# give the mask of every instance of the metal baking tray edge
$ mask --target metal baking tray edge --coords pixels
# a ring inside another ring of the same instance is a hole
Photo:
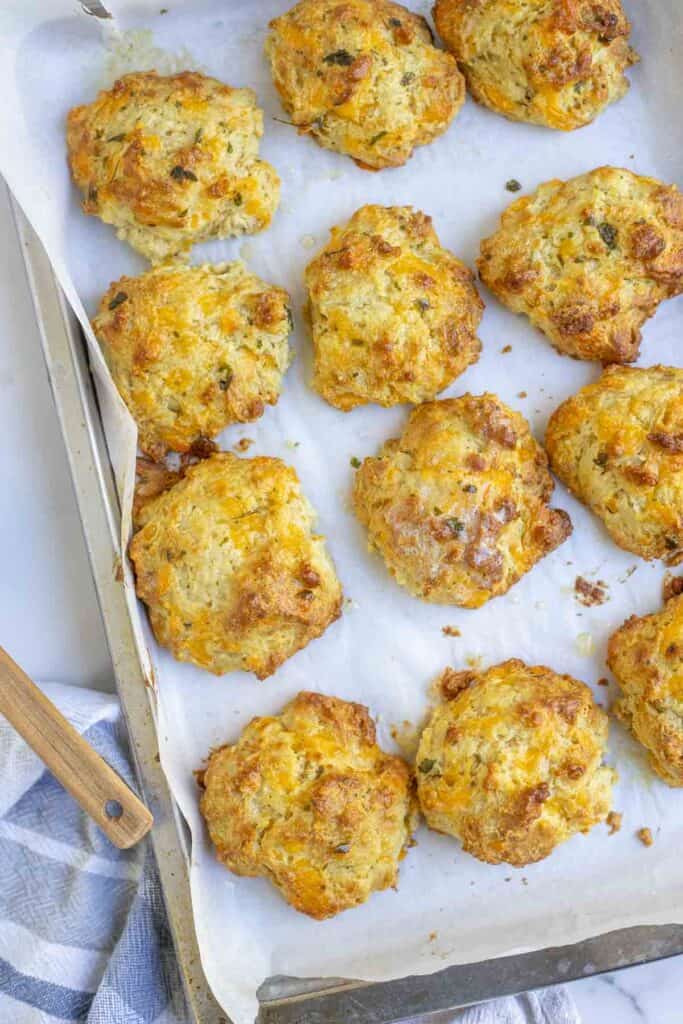
[[[155,729],[144,675],[121,582],[116,579],[119,550],[119,506],[88,359],[87,347],[76,318],[66,302],[41,244],[13,197],[12,207],[39,327],[48,375],[64,439],[88,552],[142,794],[155,818],[152,840],[192,1024],[229,1024],[228,1018],[213,997],[203,973],[193,922],[188,874],[189,835],[159,765]],[[683,925],[629,927],[572,944],[448,968],[432,974],[379,983],[364,983],[340,980],[272,978],[260,990],[259,1024],[391,1024],[421,1018],[426,1024],[433,1016],[486,1000],[683,954]]]

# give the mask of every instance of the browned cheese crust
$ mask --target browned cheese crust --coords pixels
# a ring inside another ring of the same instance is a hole
[[[662,301],[683,292],[683,196],[676,187],[617,168],[603,167],[564,182],[555,179],[540,186],[534,194],[517,199],[503,214],[498,232],[482,242],[478,265],[481,278],[507,308],[525,314],[561,352],[581,359],[626,363],[638,358],[642,326]]]
[[[365,706],[316,693],[301,692],[278,716],[252,719],[236,743],[213,752],[203,776],[204,793],[200,805],[219,859],[235,874],[268,878],[296,910],[322,920],[366,901],[372,892],[397,885],[399,863],[409,846],[417,815],[412,772],[401,758],[384,753],[375,742],[375,726]]]
[[[308,307],[314,347],[313,387],[331,404],[345,411],[369,401],[388,406],[404,402],[416,403],[433,398],[478,358],[481,345],[476,334],[483,308],[469,269],[451,253],[441,247],[430,217],[409,207],[386,207],[374,205],[361,207],[344,227],[332,228],[330,243],[308,266],[305,277],[309,298]]]
[[[495,864],[505,862],[520,867],[547,857],[558,844],[604,820],[610,809],[614,772],[602,763],[608,732],[608,717],[594,702],[590,688],[568,675],[559,675],[545,667],[531,667],[518,660],[510,660],[482,672],[446,670],[439,681],[444,701],[436,707],[421,737],[416,761],[419,803],[429,826],[461,840],[464,849],[482,861]]]
[[[116,227],[118,235],[154,263],[187,252],[195,242],[257,232],[268,226],[279,201],[280,181],[273,167],[258,158],[259,141],[263,131],[263,116],[252,89],[236,89],[194,71],[164,77],[152,71],[127,74],[89,104],[71,109],[67,121],[67,146],[73,179],[84,195],[83,210]]]
[[[683,786],[683,594],[671,598],[660,612],[642,617],[631,616],[610,638],[608,649],[608,665],[619,683],[622,692],[613,709],[620,719],[647,750],[652,769],[671,786]]]
[[[427,403],[412,412],[402,436],[386,443],[377,457],[366,458],[357,474],[354,489],[354,505],[357,516],[368,529],[369,545],[381,554],[394,578],[414,595],[430,602],[476,607],[507,590],[541,558],[561,544],[572,531],[567,513],[548,507],[553,488],[544,450],[536,443],[523,416],[505,406],[495,395],[468,396]]]
[[[629,83],[623,72],[639,58],[628,42],[631,27],[619,0],[452,0],[437,0],[434,11],[437,30],[456,57],[465,76],[470,93],[479,102],[513,120],[529,122],[563,130],[572,130],[588,124],[609,104],[622,97],[628,91]]]
[[[302,0],[289,11],[271,22],[265,49],[276,86],[285,109],[300,132],[310,134],[321,146],[349,155],[361,166],[372,170],[404,164],[416,147],[430,142],[444,132],[461,107],[465,96],[464,80],[453,57],[433,45],[431,32],[425,19],[388,0]]]
[[[190,662],[218,675],[237,670],[253,672],[260,680],[272,674],[283,662],[320,635],[340,615],[342,592],[322,537],[313,533],[314,511],[302,493],[295,471],[276,458],[244,459],[222,451],[192,466],[174,483],[165,469],[142,477],[146,500],[138,502],[137,529],[129,549],[135,572],[137,595],[146,603],[156,640],[179,660]]]
[[[187,452],[205,439],[214,437],[230,423],[255,420],[263,413],[265,404],[278,401],[283,377],[290,360],[288,338],[291,328],[290,297],[284,289],[266,283],[248,271],[240,261],[205,266],[161,265],[136,278],[124,277],[113,283],[102,299],[93,327],[117,388],[139,427],[139,446],[150,458],[162,459],[168,451]]]
[[[683,561],[683,369],[668,367],[633,368],[613,366],[606,369],[600,378],[563,403],[550,418],[546,435],[546,445],[553,471],[603,522],[612,539],[621,547],[647,559],[660,558],[673,566]]]

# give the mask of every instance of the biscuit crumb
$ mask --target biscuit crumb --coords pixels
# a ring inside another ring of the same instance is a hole
[[[456,627],[448,625],[443,627],[442,628],[442,632],[445,636],[454,637],[459,637],[462,635],[460,630]]]
[[[308,234],[303,236],[300,240],[302,246],[306,249],[312,249],[315,245],[315,239],[313,235]]]
[[[518,398],[523,399],[527,397],[528,395],[527,391],[523,390],[519,392],[518,391],[517,396]]]
[[[518,180],[513,178],[508,180],[505,185],[505,189],[510,192],[517,192],[521,190],[522,186]]]
[[[683,576],[675,576],[667,571],[664,579],[663,586],[663,599],[665,602],[676,596],[683,594]]]
[[[609,835],[612,835],[620,831],[622,824],[623,814],[615,811],[610,811],[606,819],[606,824],[609,831]]]
[[[608,687],[609,685],[609,681],[606,677],[602,677],[597,680],[597,685],[604,687]]]
[[[243,437],[233,446],[235,451],[244,452],[248,451],[250,447],[254,444],[254,439],[247,437]]]
[[[600,579],[593,584],[580,575],[575,578],[574,589],[576,600],[586,607],[591,607],[603,604],[608,598],[608,588],[606,583]]]
[[[512,351],[512,347],[509,343],[501,349],[501,353],[503,354],[507,354]]]
[[[429,940],[430,942],[434,942],[437,938],[438,933],[436,931],[432,931],[429,935]]]
[[[638,838],[644,846],[649,847],[653,845],[654,841],[651,829],[648,827],[643,827],[638,830],[636,834]]]

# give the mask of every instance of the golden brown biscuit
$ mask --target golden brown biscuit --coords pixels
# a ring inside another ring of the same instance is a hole
[[[478,358],[481,346],[476,334],[483,308],[468,268],[440,245],[430,217],[409,207],[387,207],[372,205],[360,208],[345,226],[332,228],[329,244],[308,266],[305,277],[314,348],[313,387],[331,404],[345,411],[370,401],[386,406],[432,399]]]
[[[412,774],[401,758],[384,753],[375,742],[375,726],[365,706],[316,693],[301,692],[278,716],[252,719],[236,743],[213,752],[202,780],[205,789],[200,805],[219,858],[235,874],[268,878],[295,909],[320,920],[365,902],[373,891],[383,890],[397,884],[398,866],[410,842],[417,815]]]
[[[437,29],[449,50],[454,53],[466,78],[469,91],[476,100],[510,119],[529,122],[563,130],[571,130],[588,124],[609,104],[623,96],[630,87],[624,71],[640,58],[628,44],[631,27],[619,0],[524,0],[436,0],[434,15]]]
[[[572,531],[567,513],[547,506],[554,488],[545,453],[535,441],[523,416],[505,406],[495,395],[467,396],[424,404],[413,411],[401,437],[385,443],[378,456],[365,459],[356,476],[353,499],[357,516],[368,529],[369,545],[381,554],[394,578],[414,595],[430,602],[479,607],[491,598],[504,593],[541,558],[561,544]]]
[[[416,760],[419,804],[430,827],[460,839],[465,850],[482,861],[495,864],[505,862],[520,867],[547,857],[558,844],[604,820],[611,807],[611,786],[616,774],[602,763],[609,728],[606,714],[594,703],[590,688],[570,676],[514,659],[480,672],[446,669],[439,681],[444,701],[435,708],[421,737]]]
[[[683,292],[683,195],[673,186],[617,168],[603,167],[564,182],[555,179],[540,186],[534,194],[517,199],[503,214],[498,232],[482,242],[478,265],[481,279],[513,312],[526,314],[560,352],[584,359],[624,363],[637,358],[643,323],[654,314],[661,301]]]
[[[553,470],[572,492],[602,519],[612,539],[621,547],[647,559],[662,558],[671,566],[683,561],[683,370],[669,367],[635,368],[612,366],[606,369],[600,378],[563,403],[550,418],[545,441]]]
[[[72,177],[84,196],[83,209],[115,227],[118,235],[154,263],[188,251],[194,243],[262,230],[268,226],[279,201],[280,181],[273,167],[258,158],[259,140],[263,133],[263,116],[252,89],[236,89],[199,73],[186,71],[166,78],[152,71],[127,74],[89,104],[71,109],[67,119],[67,141]]]
[[[137,594],[147,605],[155,639],[181,661],[191,662],[218,675],[237,670],[253,672],[260,680],[272,674],[278,666],[322,633],[340,615],[342,592],[322,537],[313,533],[314,511],[301,490],[295,471],[278,459],[261,457],[247,460],[222,451],[188,468],[179,480],[166,491],[147,486],[147,501],[138,505],[137,528],[128,550],[135,569]]]
[[[671,786],[683,786],[683,594],[670,598],[661,611],[642,617],[631,616],[609,639],[607,662],[621,687],[622,693],[612,710],[648,751],[651,767]]]
[[[153,459],[163,458],[168,451],[188,452],[205,438],[212,438],[230,423],[254,420],[262,414],[265,403],[275,404],[279,396],[283,377],[291,358],[287,339],[292,326],[289,295],[284,289],[264,283],[238,261],[211,266],[164,265],[134,278],[124,277],[111,285],[101,301],[93,327],[118,390],[139,426],[139,447]]]
[[[271,22],[265,49],[282,103],[301,133],[311,134],[321,146],[350,155],[362,168],[375,169],[403,165],[416,147],[430,142],[444,132],[461,107],[465,96],[464,80],[453,57],[434,47],[431,32],[425,19],[388,0],[302,0],[289,11]]]

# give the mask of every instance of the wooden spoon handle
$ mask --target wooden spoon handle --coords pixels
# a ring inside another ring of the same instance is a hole
[[[85,811],[118,848],[126,849],[136,844],[150,830],[153,820],[150,811],[84,739],[4,650],[0,646],[0,711]]]

